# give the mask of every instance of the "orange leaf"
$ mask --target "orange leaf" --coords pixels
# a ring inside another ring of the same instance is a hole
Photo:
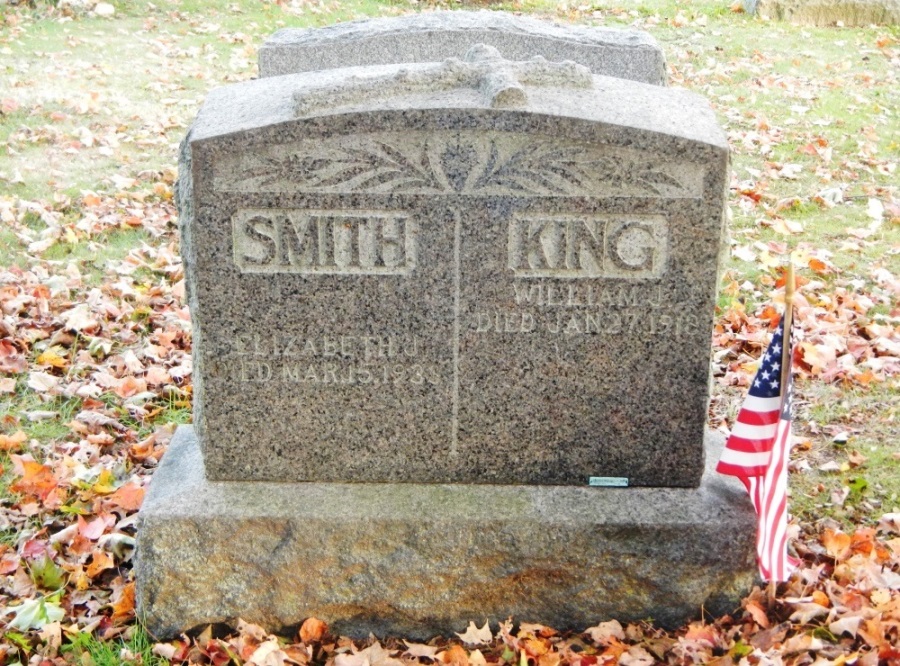
[[[546,654],[549,650],[549,643],[546,639],[532,638],[527,638],[519,644],[525,649],[529,656],[538,657]]]
[[[113,612],[112,617],[113,623],[120,623],[131,619],[134,615],[135,601],[135,586],[134,582],[130,582],[122,588],[122,592],[118,600],[110,605]]]
[[[759,315],[759,318],[767,321],[769,328],[775,328],[781,320],[781,314],[777,309],[770,305],[767,305]]]
[[[83,197],[82,202],[85,207],[93,207],[98,206],[101,202],[101,198],[97,195],[93,193],[89,193]]]
[[[314,617],[310,617],[305,620],[301,626],[299,633],[300,640],[305,644],[315,643],[321,641],[324,636],[327,632],[328,628],[326,623]]]
[[[23,443],[28,440],[23,430],[20,430],[12,435],[8,435],[0,434],[0,450],[7,451],[7,452],[20,450]]]
[[[839,531],[836,532],[826,528],[821,538],[822,543],[826,549],[826,552],[837,560],[842,560],[849,554],[851,542],[851,536]]]
[[[469,661],[468,656],[464,648],[459,645],[451,645],[441,656],[444,663],[453,666],[469,666]]]
[[[145,495],[145,489],[132,482],[129,482],[118,489],[106,499],[125,510],[131,512],[137,511],[141,505]]]
[[[87,574],[90,578],[94,578],[104,571],[115,567],[114,561],[111,555],[101,550],[94,550],[92,560],[88,565],[86,570]]]
[[[826,274],[830,272],[827,264],[819,259],[815,258],[811,258],[808,263],[810,269],[819,274]]]
[[[50,468],[34,461],[19,459],[23,472],[23,477],[10,486],[11,491],[36,497],[44,501],[56,488],[58,483]]]

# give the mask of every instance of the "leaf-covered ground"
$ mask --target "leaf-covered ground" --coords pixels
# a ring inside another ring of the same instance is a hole
[[[156,2],[19,4],[0,3],[0,521],[0,664],[116,663],[317,664],[332,666],[398,666],[402,663],[531,666],[674,663],[900,664],[900,209],[897,165],[900,158],[900,34],[896,28],[813,28],[761,22],[717,2],[569,3],[531,2],[493,6],[587,24],[637,27],[651,31],[667,52],[672,83],[710,97],[733,147],[730,246],[712,347],[715,382],[709,425],[728,429],[779,311],[781,264],[791,249],[799,273],[796,436],[791,478],[792,531],[803,566],[787,584],[755,590],[726,618],[704,617],[674,633],[600,617],[580,634],[563,635],[522,618],[470,618],[480,624],[423,646],[394,637],[352,642],[310,618],[296,635],[275,637],[248,623],[159,644],[134,622],[132,561],[136,513],[176,424],[191,420],[191,336],[172,200],[177,144],[209,88],[255,75],[256,49],[270,32],[285,25],[320,25],[362,16],[462,6],[407,2],[296,0],[160,0]]]

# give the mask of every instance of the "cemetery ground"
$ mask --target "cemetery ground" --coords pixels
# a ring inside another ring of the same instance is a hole
[[[533,618],[492,618],[427,644],[404,642],[402,636],[356,641],[333,635],[315,618],[277,638],[248,623],[159,643],[135,622],[132,561],[136,513],[175,425],[191,421],[191,339],[173,200],[177,145],[206,93],[215,86],[255,76],[256,49],[277,27],[322,25],[349,19],[463,5],[403,2],[287,0],[280,2],[162,0],[109,5],[0,3],[0,311],[0,664],[233,663],[398,666],[402,663],[534,666],[675,663],[900,663],[900,195],[900,31],[895,28],[816,28],[762,22],[720,2],[571,3],[525,2],[490,6],[594,25],[648,29],[667,52],[671,84],[695,90],[711,99],[732,145],[730,251],[723,277],[712,345],[714,376],[710,428],[729,428],[781,309],[783,258],[791,251],[798,274],[795,433],[790,482],[793,546],[804,564],[786,584],[755,589],[727,617],[704,617],[676,631],[665,632],[648,621],[624,626],[605,616],[579,635],[529,623]]]

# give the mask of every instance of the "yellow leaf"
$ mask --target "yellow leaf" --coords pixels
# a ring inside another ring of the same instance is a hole
[[[54,348],[50,348],[39,355],[36,361],[38,365],[48,365],[57,368],[65,368],[68,364],[68,360],[57,353]]]
[[[116,489],[114,476],[111,471],[107,469],[103,469],[101,472],[97,481],[92,487],[93,492],[103,495],[114,493]]]

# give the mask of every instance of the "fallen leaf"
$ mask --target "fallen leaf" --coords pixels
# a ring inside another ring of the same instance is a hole
[[[79,515],[77,518],[79,533],[85,538],[92,541],[99,539],[105,531],[106,527],[106,523],[103,517],[97,517],[89,523],[83,517]]]
[[[795,610],[790,616],[790,621],[802,624],[807,624],[813,619],[822,615],[828,615],[828,609],[816,603],[799,603],[794,606]]]
[[[38,393],[44,393],[51,392],[59,385],[59,378],[44,372],[34,371],[29,374],[27,386]]]
[[[900,512],[895,512],[883,514],[879,520],[877,528],[879,532],[900,534]]]
[[[756,624],[765,629],[769,629],[770,623],[766,612],[757,602],[748,599],[744,607],[746,611],[750,614]]]
[[[7,613],[13,613],[14,617],[8,624],[9,627],[23,631],[31,629],[41,629],[51,623],[61,621],[65,616],[65,612],[57,602],[50,601],[44,598],[25,600],[21,605],[5,609]]]
[[[95,550],[93,553],[91,562],[87,565],[86,573],[91,579],[95,578],[104,571],[115,567],[115,563],[112,557],[107,553],[101,550]]]
[[[619,657],[618,663],[622,666],[653,666],[656,662],[655,658],[645,649],[639,646],[633,646]]]
[[[423,658],[434,659],[439,649],[438,647],[425,644],[413,643],[404,640],[407,648],[404,653],[416,658]]]
[[[599,645],[607,645],[611,642],[610,639],[614,638],[620,641],[624,641],[625,637],[622,625],[616,620],[611,620],[606,622],[602,622],[595,626],[584,630],[591,638],[593,642]]]
[[[117,600],[111,604],[112,612],[112,620],[116,623],[124,622],[133,618],[135,605],[135,586],[134,582],[129,582],[122,588]]]
[[[487,620],[483,627],[479,629],[471,620],[465,632],[455,634],[467,645],[482,645],[492,642],[493,636]]]
[[[22,469],[22,477],[9,487],[14,492],[29,495],[44,500],[57,488],[58,482],[54,476],[51,468],[31,460],[12,456],[18,459]]]
[[[27,441],[27,437],[23,430],[19,430],[11,435],[0,434],[0,451],[15,452],[21,449],[23,444]]]
[[[143,501],[145,494],[145,489],[132,482],[124,485],[108,496],[107,500],[115,505],[120,507],[126,511],[131,512],[137,511],[140,507]],[[311,620],[315,620],[315,618],[309,618],[304,625]],[[319,637],[313,640],[321,640],[321,634]],[[300,638],[305,642],[309,641]],[[300,628],[302,633],[303,627]],[[322,623],[325,628],[327,627]]]
[[[864,618],[860,616],[847,616],[830,623],[828,626],[830,632],[836,636],[840,636],[845,633],[850,635],[855,638],[859,629],[860,625]]]
[[[299,631],[299,636],[301,641],[306,644],[320,642],[325,634],[327,633],[328,627],[326,623],[314,617],[308,617],[302,624]],[[111,497],[113,497],[126,487],[124,486]],[[143,498],[143,491],[140,496]]]
[[[469,666],[469,660],[465,649],[458,645],[451,645],[446,651],[442,653],[442,662],[450,666]],[[473,626],[474,626],[474,623],[469,623]]]
[[[838,560],[845,559],[849,553],[852,539],[850,535],[842,532],[829,529],[825,529],[821,538],[822,543],[828,554]]]
[[[28,361],[10,339],[0,339],[0,372],[17,374],[24,372],[28,367]]]

